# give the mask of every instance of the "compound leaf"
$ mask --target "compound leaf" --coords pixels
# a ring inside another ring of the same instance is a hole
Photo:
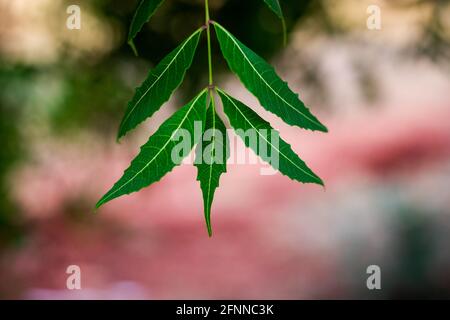
[[[132,20],[128,36],[128,42],[135,52],[136,53],[135,46],[134,48],[133,40],[146,22],[148,22],[153,15],[161,4],[162,4],[164,0],[142,0],[139,5]]]
[[[278,132],[272,128],[270,124],[264,120],[255,112],[241,102],[231,97],[219,88],[218,92],[221,98],[225,113],[229,119],[231,125],[247,146],[251,148],[259,156],[277,170],[294,180],[305,183],[314,183],[323,185],[323,181],[302,161],[292,149],[290,145],[280,138]],[[256,135],[257,138],[251,144],[251,139],[249,139],[249,129],[251,134]],[[277,163],[273,163],[276,158]]]
[[[286,82],[282,81],[273,68],[264,60],[234,37],[233,35],[215,21],[214,25],[222,52],[231,70],[237,75],[248,90],[254,94],[265,109],[277,115],[288,124],[298,126],[302,128],[327,132],[327,128],[313,115],[296,94],[291,91]]]
[[[198,143],[196,150],[196,157],[195,164],[198,170],[198,174],[197,179],[200,183],[203,195],[204,209],[204,213],[209,236],[212,236],[211,219],[210,220],[211,209],[215,191],[219,186],[219,180],[221,175],[226,172],[226,163],[229,156],[229,141],[225,126],[217,114],[212,104],[207,111],[206,120],[202,143]]]
[[[173,92],[181,83],[187,70],[191,66],[198,44],[202,29],[199,29],[168,55],[151,71],[141,87],[137,88],[134,96],[129,103],[124,117],[120,125],[118,136],[119,139],[147,118],[152,116],[170,97]]]
[[[195,137],[195,122],[200,121],[203,125],[205,117],[207,90],[204,90],[189,103],[176,112],[167,120],[158,129],[150,138],[147,143],[142,146],[139,155],[135,158],[119,180],[99,201],[96,206],[97,208],[109,201],[120,196],[137,191],[159,180],[176,166],[180,164],[182,159],[177,159],[180,161],[173,161],[173,149],[180,144],[174,139],[178,133],[182,130],[189,133],[190,137],[189,141],[182,141],[189,144],[191,150],[196,142],[192,137]],[[199,130],[203,130],[202,126]]]

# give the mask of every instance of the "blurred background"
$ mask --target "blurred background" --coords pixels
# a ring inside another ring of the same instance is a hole
[[[214,237],[209,239],[204,225],[202,198],[194,167],[181,165],[159,183],[132,195],[115,200],[93,213],[95,202],[116,181],[151,133],[171,114],[207,83],[205,38],[181,88],[155,116],[116,145],[115,134],[129,98],[154,65],[204,21],[202,0],[167,0],[134,41],[140,54],[137,58],[126,44],[127,29],[138,1],[100,0],[0,0],[0,276],[0,298],[31,299],[129,298],[134,299],[221,299],[412,298],[450,298],[450,0],[280,0],[289,30],[287,47],[283,47],[280,20],[259,0],[210,0],[212,15],[252,49],[268,60],[330,130],[326,135],[290,127],[261,108],[257,102],[227,70],[214,39],[214,61],[217,83],[262,114],[326,183],[326,187],[298,184],[281,175],[261,176],[258,165],[230,165],[217,190],[213,210]],[[80,265],[82,290],[66,290],[67,266]],[[73,3],[81,7],[81,30],[66,29],[67,7]],[[381,269],[381,290],[368,291],[366,267],[377,264]],[[368,5],[381,7],[382,30],[369,30],[366,25]]]

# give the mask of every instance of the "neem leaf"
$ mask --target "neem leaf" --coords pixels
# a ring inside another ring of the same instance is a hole
[[[211,219],[210,220],[211,208],[215,191],[219,185],[219,180],[221,175],[226,172],[226,163],[229,156],[229,141],[225,126],[217,114],[212,104],[207,111],[204,133],[202,143],[197,144],[195,165],[197,166],[198,172],[197,180],[200,181],[200,185],[202,190],[204,203],[204,213],[209,236],[212,236]]]
[[[164,0],[142,0],[138,7],[132,20],[129,32],[128,39],[129,44],[134,48],[133,41],[137,34],[142,28],[145,23],[149,21],[152,16]]]
[[[202,29],[199,29],[162,60],[149,74],[147,78],[140,87],[136,89],[136,93],[129,103],[125,114],[120,126],[118,134],[118,140],[147,118],[152,116],[170,97],[173,92],[181,83],[187,70],[191,66],[198,44]]]
[[[286,82],[282,81],[271,66],[254,52],[244,45],[218,23],[214,23],[215,28],[222,52],[231,70],[237,75],[248,90],[254,94],[265,109],[277,115],[288,124],[298,126],[302,128],[327,132],[327,128],[313,115],[296,94],[291,91]]]
[[[280,4],[278,0],[264,0],[264,1],[271,10],[281,19],[283,31],[283,40],[285,46],[287,42],[287,32],[285,20]]]
[[[283,13],[280,5],[278,0],[264,0],[264,1],[271,10],[281,19],[283,19]]]
[[[307,166],[297,155],[292,149],[290,145],[280,138],[277,130],[275,137],[279,140],[275,142],[271,131],[274,130],[269,123],[264,120],[255,112],[241,102],[231,97],[223,91],[218,89],[224,108],[225,113],[229,119],[231,125],[244,142],[246,146],[252,148],[254,152],[271,165],[274,166],[273,161],[275,155],[278,160],[278,165],[275,169],[294,180],[305,183],[314,183],[323,185],[323,181],[315,174]],[[248,130],[252,130],[258,137],[255,144],[250,144],[250,139],[246,139]],[[266,150],[271,149],[270,155]],[[266,144],[266,148],[262,147],[262,144]],[[265,149],[266,153],[261,151]],[[267,134],[263,134],[261,130]]]
[[[173,161],[172,154],[173,149],[180,144],[174,139],[179,131],[183,129],[190,134],[190,137],[195,137],[194,130],[194,122],[199,121],[203,124],[205,116],[207,91],[208,90],[204,90],[189,103],[175,113],[159,127],[159,128],[141,148],[141,152],[132,162],[130,166],[119,180],[99,201],[96,206],[97,208],[109,201],[120,196],[137,191],[159,180],[176,166],[180,164]],[[191,138],[188,142],[191,150],[196,142]]]

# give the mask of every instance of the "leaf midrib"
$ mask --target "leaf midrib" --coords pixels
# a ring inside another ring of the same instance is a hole
[[[200,28],[195,32],[187,39],[185,41],[176,54],[170,62],[149,88],[145,91],[139,99],[134,105],[130,111],[126,116],[123,121],[123,123],[127,123],[126,122],[133,112],[137,106],[148,93],[155,85],[171,66],[178,56],[184,49],[190,40],[200,32],[203,30]]]
[[[274,93],[277,96],[291,108],[295,111],[300,114],[311,122],[314,123],[320,127],[324,127],[319,122],[315,121],[293,106],[288,102],[273,89],[267,82],[264,78],[253,65],[246,55],[242,50],[231,34],[224,28],[219,24],[216,21],[214,24],[221,28],[229,37],[233,42],[242,54],[252,68],[262,80]]]
[[[213,145],[210,152],[210,171],[208,185],[208,191],[207,200],[208,198],[207,205],[207,212],[209,216],[210,210],[210,206],[209,204],[211,187],[212,173],[213,161],[212,163],[213,152],[215,148],[216,139],[214,135],[213,144]],[[216,118],[215,110],[213,110],[213,127],[212,125],[213,130],[213,134],[215,134]],[[214,99],[214,97],[211,98]]]
[[[131,33],[132,34],[132,30],[130,27],[130,31],[128,35],[128,41],[132,41],[136,36],[142,28],[145,23],[146,22],[150,21],[151,18],[162,4],[163,2],[163,0],[161,0],[150,14],[144,23],[140,23],[140,25],[133,33],[134,33],[132,37]],[[131,22],[131,27],[135,26],[136,21],[137,17],[137,13],[140,12],[142,5],[143,7],[144,1],[142,1],[137,8],[134,16]]]
[[[235,107],[244,118],[249,125],[254,129],[255,129],[259,136],[261,137],[271,146],[280,154],[297,168],[304,173],[312,178],[317,181],[321,181],[319,180],[314,176],[304,170],[296,164],[270,142],[263,136],[261,135],[259,131],[248,119],[241,111],[237,105],[235,104],[233,100],[231,100],[225,92],[219,89],[218,89]]]

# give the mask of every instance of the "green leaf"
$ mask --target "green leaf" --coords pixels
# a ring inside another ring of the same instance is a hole
[[[293,93],[289,88],[286,82],[282,81],[271,66],[254,52],[244,45],[219,24],[214,22],[215,28],[222,52],[230,68],[240,79],[243,84],[256,96],[263,107],[281,118],[288,124],[298,126],[302,128],[327,132],[327,128],[314,116],[299,98],[297,94]]]
[[[213,105],[211,105],[207,112],[203,139],[209,142],[204,141],[197,146],[196,151],[196,159],[195,164],[198,170],[197,180],[200,181],[200,185],[202,190],[204,203],[204,213],[209,236],[212,236],[211,219],[210,220],[211,208],[215,191],[219,185],[219,180],[221,175],[226,172],[226,163],[230,154],[229,149],[229,141],[225,126],[217,114]]]
[[[291,148],[291,146],[280,138],[278,132],[273,129],[268,122],[264,120],[255,112],[241,102],[231,97],[223,91],[218,88],[218,92],[221,98],[224,107],[224,111],[230,121],[231,125],[244,142],[246,146],[252,148],[254,152],[271,165],[274,166],[273,161],[275,155],[278,160],[278,165],[275,169],[294,180],[305,183],[314,183],[323,185],[323,181],[314,173],[307,166],[297,155]],[[251,144],[250,139],[246,139],[246,134],[247,130],[253,130],[257,136],[256,143]],[[271,149],[270,155],[266,152],[261,151]],[[264,142],[266,148],[261,147]],[[276,136],[277,141],[273,140]],[[271,133],[274,132],[275,136]]]
[[[284,19],[282,10],[278,0],[264,0],[264,1],[267,5],[280,19]]]
[[[138,7],[132,20],[129,32],[128,39],[129,44],[134,47],[133,43],[133,39],[135,38],[137,34],[142,28],[145,23],[149,21],[152,16],[164,0],[142,0]]]
[[[264,1],[271,10],[281,19],[283,31],[283,42],[285,46],[287,43],[287,32],[285,20],[280,4],[278,0],[264,0]]]
[[[168,55],[151,71],[141,87],[137,88],[135,95],[129,103],[124,117],[119,127],[118,140],[122,137],[129,131],[133,129],[147,118],[152,116],[170,97],[173,92],[181,83],[187,70],[191,65],[197,48],[202,29],[199,29]]]
[[[175,113],[159,127],[155,134],[151,136],[147,143],[141,147],[141,151],[137,157],[133,160],[130,166],[119,180],[100,200],[96,206],[97,208],[109,201],[120,196],[137,191],[159,180],[176,166],[180,164],[173,161],[172,156],[172,150],[180,144],[174,139],[179,131],[183,129],[188,131],[191,137],[195,137],[194,122],[199,120],[203,125],[206,112],[206,104],[207,90],[203,90],[200,94],[189,103]],[[196,142],[195,139],[190,139],[190,150]]]

